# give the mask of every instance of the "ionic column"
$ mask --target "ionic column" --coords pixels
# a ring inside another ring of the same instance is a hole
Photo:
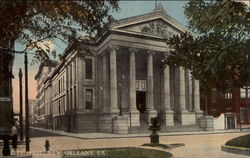
[[[189,95],[188,96],[189,100],[188,98],[189,102],[188,107],[189,107],[188,109],[189,111],[193,111],[193,80],[190,70],[187,70],[188,77],[189,91]]]
[[[149,52],[148,50],[147,65],[147,110],[155,109],[154,108],[154,104],[153,106],[154,101],[153,94],[153,56],[152,52]]]
[[[194,111],[201,111],[200,108],[200,99],[199,84],[199,80],[194,80]]]
[[[110,49],[110,108],[111,112],[118,112],[117,95],[117,71],[116,54],[116,48],[111,46]]]
[[[186,100],[185,96],[186,98],[185,89],[185,69],[183,67],[179,67],[179,105],[180,103],[179,108],[179,110],[182,111],[186,111]]]
[[[170,77],[169,66],[167,65],[164,69],[164,75],[163,73],[164,79],[164,89],[163,87],[164,95],[164,99],[163,97],[164,101],[163,99],[164,105],[164,110],[169,111],[171,110],[170,101]]]
[[[163,103],[164,107],[163,112],[164,112],[163,119],[164,120],[166,125],[168,126],[170,125],[174,125],[173,111],[171,110],[170,93],[170,68],[167,64],[165,68],[164,67],[164,71],[163,75],[164,79],[163,85],[164,83],[163,92]]]
[[[194,86],[194,109],[196,120],[201,117],[203,117],[203,111],[201,111],[200,106],[200,93],[199,84],[199,80],[193,80]]]
[[[108,73],[108,59],[107,54],[104,53],[103,56],[102,65],[103,63],[103,70],[102,74],[103,78],[103,88],[102,86],[103,90],[102,88],[103,94],[103,112],[108,112],[109,110],[108,102],[110,94],[109,96],[109,89],[108,91],[109,87],[108,78],[109,78]]]
[[[147,65],[147,100],[146,98],[147,102],[147,120],[149,124],[150,118],[151,118],[156,116],[157,114],[154,107],[154,103],[153,86],[153,52],[149,51],[148,50]]]
[[[130,125],[133,126],[140,126],[140,122],[139,113],[137,109],[136,108],[136,75],[135,58],[135,52],[137,52],[137,50],[132,48],[130,48],[129,51],[130,52],[129,57],[129,101],[130,105],[129,109],[130,119]]]
[[[129,94],[130,110],[136,110],[136,77],[135,60],[135,51],[137,50],[133,49],[129,49],[130,52],[129,57],[129,87],[130,85]]]

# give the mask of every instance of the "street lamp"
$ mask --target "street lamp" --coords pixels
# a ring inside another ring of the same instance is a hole
[[[20,67],[19,72],[19,84],[20,92],[19,90],[20,94],[20,108],[19,115],[20,129],[20,139],[22,142],[23,138],[23,103],[22,105],[23,101],[22,88],[22,71]]]
[[[25,71],[25,124],[26,122],[25,130],[26,146],[26,152],[29,152],[30,151],[30,147],[29,140],[30,142],[29,138],[30,140],[29,131],[30,133],[29,128],[29,109],[28,94],[28,60],[27,53],[25,50],[25,56],[24,54],[25,61],[24,59]]]

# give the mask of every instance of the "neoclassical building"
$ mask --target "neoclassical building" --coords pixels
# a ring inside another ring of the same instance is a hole
[[[198,119],[204,115],[200,108],[199,81],[192,79],[190,71],[181,67],[163,66],[162,61],[170,49],[166,44],[166,38],[188,30],[168,15],[160,3],[153,12],[146,14],[119,20],[113,22],[105,33],[96,41],[92,43],[86,43],[82,42],[82,48],[88,48],[81,51],[74,51],[74,42],[71,43],[62,55],[62,59],[53,72],[44,82],[44,87],[46,95],[45,100],[47,115],[51,116],[50,123],[52,129],[59,129],[72,132],[97,132],[120,133],[128,133],[149,124],[150,117],[160,116],[163,125],[170,127],[177,125],[195,125],[199,123]]]
[[[37,125],[42,127],[46,127],[46,116],[47,118],[46,112],[48,108],[47,103],[45,100],[45,97],[48,97],[47,93],[45,93],[46,86],[44,83],[44,82],[48,76],[52,73],[54,69],[57,65],[57,62],[49,60],[48,61],[42,62],[39,67],[39,69],[35,77],[34,78],[37,82],[37,91],[36,100],[37,100],[35,108],[37,113],[35,114],[36,113],[31,114],[31,117],[36,117],[36,123]]]

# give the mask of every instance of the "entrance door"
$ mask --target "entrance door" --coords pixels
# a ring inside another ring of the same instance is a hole
[[[137,91],[136,94],[136,106],[138,111],[140,111],[140,113],[144,113],[146,110],[146,92],[142,91]]]
[[[227,117],[227,129],[235,129],[235,117]]]

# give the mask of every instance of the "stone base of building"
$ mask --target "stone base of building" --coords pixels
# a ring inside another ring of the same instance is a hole
[[[195,113],[196,121],[201,117],[203,117],[204,112],[202,111],[196,111]]]
[[[113,118],[118,115],[114,115],[111,113],[106,113],[104,114],[100,114],[98,118],[99,119],[98,122],[98,131],[102,133],[113,133]]]
[[[145,119],[146,123],[149,125],[150,125],[150,121],[152,117],[153,118],[157,116],[157,112],[154,110],[148,110],[147,112],[146,110]]]
[[[80,114],[76,114],[78,115],[77,120],[74,121],[77,121],[77,126],[76,128],[78,132],[85,133],[97,132],[97,126],[98,122],[97,117],[98,115],[95,113],[78,113]]]
[[[181,125],[191,125],[196,124],[195,114],[194,112],[184,111],[180,111],[178,112],[177,113],[177,117]]]
[[[198,119],[198,125],[202,128],[207,131],[213,131],[214,130],[213,123],[213,116],[204,116],[199,118]]]
[[[128,120],[127,116],[117,116],[113,118],[113,133],[118,134],[128,134]]]
[[[132,127],[139,126],[140,126],[140,113],[137,111],[131,111],[130,113],[129,111],[128,120],[129,124],[128,125]]]
[[[162,119],[164,122],[166,126],[173,126],[174,124],[174,112],[169,110],[170,111],[164,111],[163,114]]]

